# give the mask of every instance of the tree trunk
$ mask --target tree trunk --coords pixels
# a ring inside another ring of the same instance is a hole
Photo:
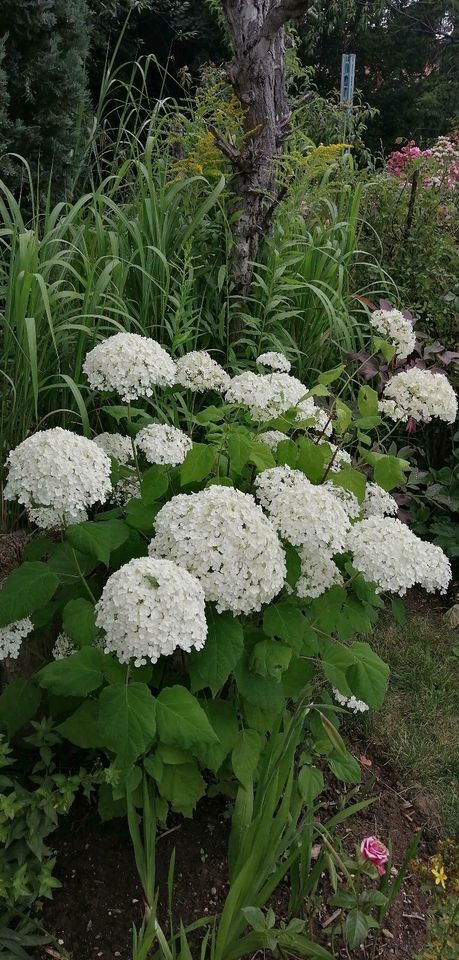
[[[289,19],[300,17],[309,6],[309,0],[222,0],[234,50],[234,60],[227,71],[235,92],[245,111],[245,137],[240,152],[216,136],[217,143],[231,162],[234,170],[233,189],[235,197],[235,216],[233,224],[234,247],[232,269],[235,292],[241,296],[248,295],[253,271],[252,262],[256,259],[261,237],[267,232],[279,195],[276,179],[275,159],[281,152],[283,143],[289,132],[289,111],[285,75],[285,51],[286,47],[285,24]]]

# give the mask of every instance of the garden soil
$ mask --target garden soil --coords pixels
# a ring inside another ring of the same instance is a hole
[[[125,822],[117,819],[102,825],[94,809],[81,805],[51,839],[57,858],[56,873],[63,885],[43,908],[42,922],[58,941],[58,948],[36,954],[36,959],[70,957],[74,960],[130,960],[131,924],[141,925],[142,897]],[[157,847],[157,879],[160,890],[160,922],[167,928],[167,878],[171,856],[175,850],[173,908],[176,921],[181,917],[185,925],[221,909],[227,892],[226,849],[229,826],[228,811],[220,799],[202,801],[193,820],[178,818],[159,836]],[[366,750],[364,743],[354,744],[354,751],[361,761],[364,783],[375,777],[370,795],[376,798],[374,804],[346,824],[346,842],[351,849],[364,835],[375,835],[393,844],[395,868],[399,865],[412,836],[419,827],[425,827],[426,839],[420,855],[426,858],[429,829],[421,812],[388,768],[376,762]],[[426,912],[430,900],[415,876],[408,874],[398,898],[386,920],[374,956],[369,949],[349,952],[335,941],[333,954],[337,959],[412,960],[424,944]],[[329,949],[332,910],[323,905],[320,909],[314,937]],[[278,920],[285,916],[289,890],[285,886],[280,888],[271,903]],[[333,814],[337,797],[341,794],[341,785],[336,784],[336,796],[328,794],[326,816]]]

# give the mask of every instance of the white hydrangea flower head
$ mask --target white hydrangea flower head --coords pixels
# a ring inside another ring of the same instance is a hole
[[[315,404],[313,397],[308,397],[297,404],[298,410],[295,418],[297,422],[302,422],[308,420],[314,421],[306,428],[324,435],[326,437],[330,437],[333,431],[333,427],[331,419],[328,413],[320,407]]]
[[[331,555],[340,552],[344,549],[350,525],[347,511],[334,491],[327,489],[326,485],[321,486],[313,485],[301,471],[292,469],[286,465],[262,471],[255,480],[257,496],[263,507],[268,510],[271,520],[282,538],[286,539],[294,546],[302,547],[312,552],[327,552]]]
[[[118,461],[121,465],[127,465],[133,458],[133,452],[132,443],[130,438],[119,433],[110,433],[106,432],[98,435],[93,438],[98,447],[104,451],[107,456]]]
[[[348,451],[338,447],[327,439],[328,440],[322,439],[318,442],[321,444],[327,443],[330,449],[331,453],[329,460],[325,462],[326,467],[331,461],[330,472],[339,472],[345,465],[352,465],[352,458]]]
[[[0,661],[4,660],[7,658],[17,659],[22,642],[34,629],[33,624],[30,618],[26,617],[0,628]]]
[[[132,333],[120,332],[99,343],[87,353],[83,366],[83,370],[92,388],[101,391],[115,391],[126,403],[142,397],[152,396],[154,386],[166,387],[175,384],[175,363],[159,343],[153,339]]]
[[[136,447],[143,452],[148,462],[155,464],[166,464],[174,466],[181,464],[192,447],[192,441],[184,432],[173,426],[165,424],[151,424],[140,430],[136,437]]]
[[[276,430],[269,430],[271,431],[266,431],[253,438],[267,445],[271,450],[275,452],[279,443],[289,438],[286,435],[280,431]]]
[[[197,493],[177,495],[161,508],[155,519],[156,536],[149,546],[151,555],[170,558],[194,575],[202,585],[207,600],[214,602],[220,612],[228,610],[235,614],[256,612],[276,596],[282,588],[286,574],[285,555],[274,528],[252,496],[229,487],[213,485]]]
[[[289,373],[291,369],[291,364],[283,353],[270,351],[262,354],[257,357],[257,363],[269,368],[276,372]]]
[[[194,576],[167,560],[144,557],[130,561],[110,576],[96,605],[96,625],[105,631],[105,653],[114,653],[122,664],[133,660],[136,667],[148,662],[155,663],[162,656],[168,656],[178,648],[186,651],[203,648],[207,634],[207,624],[205,614],[205,599],[203,589]]]
[[[366,712],[369,710],[369,706],[364,701],[358,700],[353,694],[350,698],[342,694],[335,688],[333,688],[333,694],[335,699],[338,704],[349,709],[356,714]]]
[[[223,392],[229,385],[231,378],[221,366],[205,351],[192,351],[177,359],[176,364],[176,382],[194,392],[200,393],[209,390]]]
[[[95,442],[64,429],[57,427],[44,431],[40,431],[25,440],[8,455],[7,462],[9,469],[8,478],[4,492],[5,500],[16,500],[25,506],[30,520],[45,529],[51,529],[82,521],[87,518],[87,510],[97,502],[105,503],[111,491],[111,461]]]
[[[375,516],[396,515],[398,511],[398,505],[394,498],[378,484],[367,480],[365,492],[365,498],[362,505],[362,510],[365,517]]]
[[[350,519],[354,519],[360,516],[362,508],[355,494],[351,491],[330,481],[326,481],[323,485],[324,489],[328,490],[331,494],[337,498],[345,510]]]
[[[319,551],[311,551],[300,548],[299,553],[301,564],[301,575],[298,580],[295,589],[299,598],[317,598],[334,585],[342,585],[344,581],[339,569],[328,553]]]
[[[413,352],[416,342],[416,336],[411,321],[400,311],[394,308],[389,310],[380,309],[373,312],[370,317],[370,323],[383,337],[391,342],[396,349],[396,356],[400,359],[406,359]]]
[[[353,556],[353,565],[367,580],[376,583],[379,590],[395,593],[401,596],[405,595],[406,591],[417,583],[422,585],[430,592],[438,591],[445,594],[451,579],[451,565],[441,549],[421,540],[402,522],[391,517],[372,516],[354,524],[349,534],[347,545]]]
[[[308,390],[297,378],[284,373],[258,374],[248,371],[233,377],[225,394],[225,398],[228,403],[241,404],[249,408],[252,418],[259,422],[264,422],[281,415],[296,405]]]
[[[110,498],[110,502],[119,506],[123,506],[132,499],[140,498],[141,492],[140,480],[135,472],[128,477],[121,477],[117,482],[114,487]]]
[[[445,594],[452,577],[452,573],[450,561],[442,549],[437,545],[422,540],[423,549],[419,565],[418,582],[428,593],[440,592]]]
[[[68,635],[64,633],[59,633],[52,650],[52,655],[54,660],[61,660],[75,653],[77,649],[74,643]]]
[[[387,383],[383,392],[383,398],[378,405],[380,411],[395,420],[406,421],[411,418],[416,421],[430,422],[433,417],[448,423],[454,423],[457,415],[458,406],[455,392],[444,373],[436,373],[416,367],[412,367],[407,370],[394,375]]]

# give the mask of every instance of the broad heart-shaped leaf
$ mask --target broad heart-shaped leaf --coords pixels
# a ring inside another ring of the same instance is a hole
[[[278,465],[286,464],[292,468],[296,468],[299,453],[297,444],[293,440],[289,440],[286,436],[285,440],[279,441],[276,452],[277,456]]]
[[[206,788],[205,783],[195,762],[173,766],[164,766],[161,778],[158,783],[158,789],[162,797],[170,802],[174,810],[181,813],[187,817],[191,817],[197,802],[205,793]]]
[[[339,779],[347,783],[356,784],[361,783],[361,770],[358,761],[349,753],[344,754],[333,751],[328,757],[329,766],[333,774]]]
[[[373,468],[373,480],[388,491],[405,483],[405,472],[409,469],[410,465],[408,461],[389,454],[382,454],[372,451],[365,451],[360,448],[360,452],[363,457]]]
[[[97,565],[97,560],[91,556],[74,549],[69,542],[63,542],[56,545],[52,553],[48,562],[49,568],[57,575],[60,583],[66,586],[73,585],[77,580],[81,585],[81,575],[86,576],[92,572]]]
[[[97,636],[99,632],[95,620],[95,608],[93,603],[83,598],[78,598],[68,602],[64,608],[63,613],[63,630],[78,647],[82,647],[90,644]]]
[[[208,634],[204,648],[200,651],[192,651],[189,656],[189,666],[191,681],[191,687],[194,692],[209,686],[214,697],[223,686],[239,659],[244,647],[242,626],[239,621],[227,613],[218,614],[213,607],[207,607]]]
[[[362,385],[359,390],[358,397],[357,399],[359,411],[362,417],[374,417],[378,415],[378,396],[376,391],[367,385]]]
[[[269,677],[277,681],[281,680],[283,672],[287,670],[292,656],[292,650],[289,646],[274,638],[269,637],[256,643],[252,649],[250,659],[250,667],[253,672],[263,677]]]
[[[301,652],[307,624],[303,615],[299,609],[292,604],[287,602],[282,601],[265,608],[263,615],[263,631],[267,636],[276,637],[286,642],[297,655]]]
[[[192,448],[188,453],[180,469],[181,487],[188,484],[201,482],[204,479],[212,472],[216,458],[216,448],[211,445],[199,443],[194,443]]]
[[[274,680],[260,676],[250,671],[248,654],[244,653],[234,669],[238,690],[247,701],[267,711],[281,712],[285,703],[285,699],[282,684]]]
[[[354,642],[350,648],[354,663],[346,670],[346,678],[352,692],[357,697],[372,707],[379,708],[383,704],[389,676],[389,667],[371,648],[366,642]]]
[[[316,767],[312,765],[306,765],[301,768],[298,777],[298,787],[302,798],[307,806],[311,806],[316,798],[322,791],[324,787],[324,780],[323,773]]]
[[[336,397],[333,421],[336,433],[344,434],[352,421],[352,411],[350,407],[337,397]]]
[[[154,520],[160,508],[160,504],[156,502],[146,504],[142,499],[134,498],[127,503],[126,508],[126,523],[136,530],[152,535]]]
[[[37,561],[25,562],[8,576],[0,592],[0,628],[4,627],[13,622],[29,616],[36,610],[46,605],[54,594],[59,584],[59,579],[47,564]]]
[[[218,738],[219,743],[203,743],[195,747],[193,751],[203,765],[216,774],[235,744],[239,730],[235,706],[232,702],[219,699],[213,700],[208,699],[200,702]]]
[[[321,482],[324,475],[326,462],[330,455],[329,447],[325,444],[319,444],[306,437],[300,437],[298,441],[299,452],[297,468],[302,471],[311,482],[316,484]]]
[[[244,787],[249,788],[253,781],[259,760],[260,754],[263,744],[263,740],[259,733],[254,730],[242,730],[239,734],[232,752],[232,762],[233,770],[237,778]]]
[[[362,503],[365,497],[366,481],[365,475],[351,467],[347,466],[342,468],[336,472],[331,471],[327,479],[336,485],[350,491],[356,496],[358,501]]]
[[[98,650],[92,647],[84,647],[71,656],[48,664],[40,670],[37,676],[40,686],[54,694],[61,696],[85,696],[102,685],[103,681],[103,671],[104,655]]]
[[[117,755],[117,761],[120,766],[129,766],[150,747],[156,732],[156,702],[147,685],[143,683],[134,682],[130,684],[123,683],[115,684],[102,690],[99,700],[99,723],[107,747]]]
[[[260,471],[276,466],[276,461],[270,448],[262,442],[253,441],[252,443],[250,457],[250,462]]]
[[[205,713],[194,696],[184,687],[180,685],[163,688],[157,699],[157,719],[159,739],[164,743],[171,744],[176,744],[186,749],[191,749],[203,743],[218,743],[218,737],[211,726]]]
[[[129,527],[121,520],[114,519],[97,523],[90,521],[68,527],[65,534],[66,538],[74,548],[95,558],[108,567],[111,553],[125,541],[129,535]]]
[[[312,680],[316,672],[316,668],[313,662],[308,659],[300,659],[293,657],[288,668],[282,675],[282,684],[285,695],[295,700],[302,696],[308,683]]]
[[[57,727],[58,732],[64,737],[72,743],[82,748],[96,748],[105,746],[106,739],[100,727],[99,720],[99,705],[97,701],[88,699],[79,706],[77,710]]]
[[[345,368],[345,364],[342,364],[328,371],[321,373],[318,378],[318,382],[326,385],[331,383],[339,379]]]
[[[252,441],[249,435],[241,430],[236,430],[229,436],[228,447],[228,455],[230,460],[231,466],[237,473],[241,473],[248,462],[250,457],[252,445]]]
[[[160,499],[167,492],[169,484],[167,469],[161,465],[153,465],[142,474],[141,483],[141,496],[144,503],[152,503]]]
[[[0,697],[0,726],[5,728],[10,739],[16,732],[33,718],[40,704],[41,698],[41,692],[32,680],[24,678],[19,678],[10,682]]]
[[[109,415],[119,423],[123,419],[127,419],[132,420],[145,417],[147,413],[143,409],[129,405],[111,405],[102,407],[102,410]]]

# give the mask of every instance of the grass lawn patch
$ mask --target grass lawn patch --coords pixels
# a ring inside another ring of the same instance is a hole
[[[372,638],[373,649],[390,664],[391,674],[389,688],[383,709],[364,718],[366,733],[398,770],[403,781],[416,787],[417,799],[426,811],[431,807],[434,820],[433,826],[450,836],[459,836],[459,633],[449,629],[440,620],[427,616],[411,615],[404,627],[385,618]]]

